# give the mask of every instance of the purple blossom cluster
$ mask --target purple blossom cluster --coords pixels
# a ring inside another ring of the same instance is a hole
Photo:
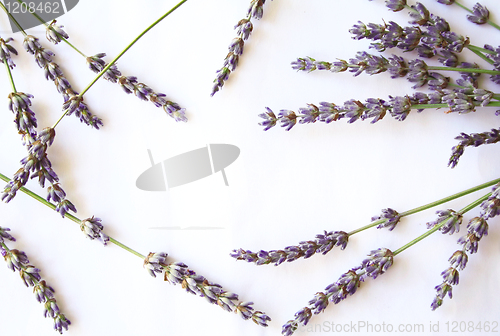
[[[384,248],[371,251],[367,258],[363,260],[360,266],[356,267],[341,275],[337,281],[327,286],[323,292],[318,292],[313,299],[309,301],[309,305],[301,309],[295,313],[295,318],[285,323],[282,327],[282,334],[285,336],[290,336],[297,330],[299,326],[306,326],[313,314],[320,314],[326,309],[330,302],[334,304],[338,304],[349,296],[353,295],[361,285],[367,278],[371,278],[376,279],[379,275],[383,274],[392,266],[394,255],[389,249]]]
[[[298,242],[300,243],[296,246],[288,246],[281,250],[277,250],[265,251],[261,250],[257,252],[253,252],[248,250],[238,249],[233,250],[230,255],[237,260],[243,260],[257,265],[274,264],[276,267],[284,262],[291,262],[302,258],[306,259],[317,253],[320,253],[324,255],[331,251],[335,247],[340,247],[341,250],[344,250],[348,243],[349,235],[343,231],[324,231],[324,233],[316,235],[316,239],[314,240]]]
[[[20,188],[25,186],[29,179],[37,178],[40,185],[44,188],[47,181],[50,184],[47,189],[47,200],[56,202],[56,210],[64,217],[69,210],[76,212],[75,206],[66,198],[66,194],[60,185],[59,178],[52,168],[52,164],[48,157],[47,152],[48,147],[53,143],[56,134],[54,128],[45,128],[41,132],[37,132],[36,128],[37,124],[35,114],[30,108],[32,95],[19,92],[9,93],[9,109],[14,113],[16,126],[23,139],[23,142],[26,147],[29,155],[21,160],[21,168],[14,174],[13,178],[4,188],[1,198],[3,201],[8,202],[13,199]]]
[[[253,30],[253,25],[251,21],[252,18],[258,20],[262,18],[263,14],[263,7],[266,0],[251,0],[251,2],[247,12],[247,17],[238,21],[234,28],[237,32],[237,37],[232,40],[228,48],[229,52],[225,58],[223,67],[217,71],[217,73],[212,90],[211,95],[212,96],[222,88],[224,84],[228,79],[230,74],[236,69],[244,49],[244,44],[251,34]]]
[[[487,132],[475,133],[467,134],[462,132],[462,133],[454,139],[459,140],[458,144],[452,148],[452,154],[449,160],[448,165],[453,168],[457,165],[460,158],[463,154],[466,147],[477,147],[481,145],[487,144],[491,144],[496,143],[500,141],[500,129],[490,129],[492,130]]]
[[[371,218],[372,222],[378,221],[382,221],[381,222],[377,227],[379,229],[386,228],[390,231],[391,231],[396,227],[399,222],[401,218],[401,216],[398,212],[393,209],[389,208],[382,210],[382,214],[379,216],[375,216]]]
[[[58,91],[63,97],[64,101],[63,108],[67,115],[76,114],[74,115],[80,119],[80,121],[98,130],[103,124],[101,119],[90,112],[87,105],[83,102],[83,98],[78,96],[78,94],[72,87],[69,81],[64,75],[59,65],[52,60],[52,57],[56,55],[51,51],[42,47],[39,41],[39,39],[31,35],[27,35],[24,40],[23,45],[26,51],[34,56],[35,60],[39,67],[43,69],[47,80],[53,81]]]
[[[163,252],[154,253],[150,252],[144,261],[144,266],[148,271],[151,276],[156,277],[156,274],[164,274],[164,280],[174,285],[179,284],[189,293],[206,298],[210,304],[216,304],[223,309],[229,312],[234,312],[245,320],[251,320],[260,326],[267,327],[269,322],[271,318],[261,311],[256,311],[252,306],[254,302],[240,302],[237,294],[230,292],[224,290],[221,285],[211,282],[204,277],[189,269],[188,266],[181,262],[177,262],[167,263],[168,254]]]
[[[0,252],[4,258],[7,264],[7,267],[13,271],[18,271],[26,287],[33,287],[33,291],[36,297],[37,301],[44,304],[44,316],[52,318],[54,323],[54,329],[62,334],[64,330],[68,330],[68,328],[71,323],[69,319],[61,312],[54,296],[55,291],[51,286],[47,285],[46,281],[41,278],[39,269],[34,266],[29,264],[29,260],[25,252],[8,248],[5,241],[15,241],[14,237],[7,232],[11,229],[0,227]]]
[[[187,119],[185,115],[185,108],[182,108],[176,103],[166,99],[166,95],[162,93],[158,93],[145,84],[139,82],[135,76],[124,76],[114,63],[112,66],[107,69],[103,76],[104,79],[112,83],[118,83],[127,94],[133,94],[141,100],[152,102],[156,107],[163,108],[164,111],[177,122],[181,121],[186,123]],[[89,69],[95,73],[100,73],[108,65],[103,58],[107,55],[104,53],[100,53],[93,56],[87,57],[86,60]]]
[[[55,44],[58,44],[62,39],[60,38],[69,39],[69,35],[63,30],[64,26],[60,25],[56,25],[56,21],[54,18],[50,24],[46,26],[46,39]]]
[[[18,51],[8,43],[14,40],[13,38],[9,38],[5,40],[2,38],[0,38],[0,62],[3,63],[7,62],[7,64],[11,70],[12,69],[16,66],[12,58],[11,54],[18,55]]]
[[[93,217],[82,220],[80,224],[80,228],[87,238],[92,240],[96,239],[105,245],[106,245],[109,240],[109,237],[101,231],[104,229],[102,224],[102,220],[93,216]]]
[[[468,87],[449,89],[443,89],[429,93],[417,92],[410,96],[389,96],[388,101],[377,98],[368,98],[364,104],[358,100],[347,100],[342,106],[327,102],[321,102],[318,106],[311,104],[303,108],[299,108],[297,112],[290,110],[281,110],[277,115],[267,106],[266,111],[258,116],[264,120],[259,123],[266,131],[279,124],[288,131],[298,124],[314,123],[318,121],[328,123],[342,119],[347,119],[348,124],[360,120],[371,119],[371,124],[383,119],[388,113],[397,120],[404,121],[413,108],[420,112],[427,107],[448,107],[450,112],[455,112],[461,114],[474,112],[477,106],[487,106],[494,94],[489,91],[475,88],[473,83],[462,80],[456,81]]]
[[[449,260],[450,265],[446,270],[441,273],[443,280],[441,284],[435,287],[436,291],[436,295],[431,304],[431,309],[434,310],[441,306],[445,297],[452,298],[452,289],[454,285],[458,285],[459,281],[459,271],[461,271],[466,267],[468,260],[468,254],[472,254],[477,253],[479,242],[484,236],[488,235],[488,225],[487,220],[500,215],[500,183],[494,186],[490,195],[486,200],[481,203],[481,211],[480,215],[473,218],[468,222],[466,234],[458,239],[457,243],[462,246],[462,249],[455,251]],[[457,217],[455,212],[451,217]],[[451,224],[450,226],[455,226],[455,224]],[[446,223],[443,227],[447,226]]]

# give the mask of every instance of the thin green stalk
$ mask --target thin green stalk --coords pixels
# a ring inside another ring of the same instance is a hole
[[[466,72],[473,73],[482,73],[496,75],[500,75],[500,71],[484,69],[470,68],[459,68],[455,67],[435,66],[429,66],[428,65],[427,70],[431,70],[450,71]]]
[[[420,104],[412,105],[411,108],[414,109],[418,109],[437,108],[444,108],[449,107],[449,105],[445,103],[440,103],[442,104]],[[496,107],[500,106],[500,102],[499,101],[491,102],[491,101],[484,107]],[[480,103],[475,103],[476,106],[480,106]]]
[[[11,85],[14,93],[16,93],[17,92],[13,78],[11,70],[8,64],[5,55],[3,58],[3,63],[5,64],[9,79],[10,79]]]
[[[484,49],[482,48],[478,48],[474,46],[468,45],[467,48],[481,58],[487,62],[493,65],[494,63],[494,61],[488,58],[484,55],[485,51],[481,51],[478,49]]]
[[[400,253],[424,239],[440,229],[445,223],[446,225],[446,221],[443,221],[442,223],[435,226],[431,229],[429,230],[425,233],[406,244],[392,253],[395,256]],[[478,206],[483,202],[488,199],[491,195],[492,193],[490,192],[477,200],[473,202],[458,212],[459,215],[462,215]]]
[[[437,206],[451,201],[462,197],[472,193],[494,185],[500,182],[500,178],[479,185],[449,196],[416,208],[400,213],[400,217],[405,217]],[[383,223],[385,222],[385,219],[381,219],[374,222],[350,232],[347,234],[350,236]]]
[[[22,186],[19,190],[45,205],[54,210],[56,209],[56,205],[48,201],[42,197],[28,189]],[[113,238],[108,236],[110,242],[137,256],[142,259],[145,259],[145,256],[125,245]],[[71,220],[80,225],[82,224],[82,220],[73,215],[66,213],[64,217]],[[7,183],[10,182],[10,179],[4,175],[0,173],[0,179]]]
[[[122,57],[136,42],[150,30],[168,16],[188,0],[182,0],[176,5],[166,13],[148,27],[140,34],[121,52],[105,67],[102,70],[92,81],[77,97],[82,98],[85,93],[93,86],[102,75]],[[59,123],[66,115],[65,111],[63,114],[54,125],[52,128],[55,128]]]

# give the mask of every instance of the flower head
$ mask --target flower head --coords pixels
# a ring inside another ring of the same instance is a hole
[[[54,19],[46,28],[46,36],[49,41],[57,45],[60,41],[61,43],[61,38],[68,39],[69,35],[61,28],[65,27],[61,25],[56,25],[56,20]]]

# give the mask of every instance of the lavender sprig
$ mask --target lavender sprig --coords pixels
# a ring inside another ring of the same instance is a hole
[[[475,133],[467,134],[462,132],[462,133],[454,139],[459,140],[458,144],[452,148],[452,153],[448,165],[453,168],[457,165],[460,158],[463,154],[466,147],[477,147],[481,145],[487,144],[491,144],[496,143],[500,141],[500,129],[493,129],[489,132]]]
[[[335,247],[340,247],[341,250],[344,250],[348,242],[349,236],[346,232],[340,231],[331,232],[324,231],[324,233],[316,235],[316,240],[304,241],[300,242],[298,246],[290,246],[286,247],[282,250],[260,251],[255,253],[248,250],[239,249],[233,251],[230,255],[237,260],[244,260],[251,263],[255,263],[256,265],[273,264],[277,266],[285,262],[291,262],[301,258],[306,259],[317,253],[320,253],[324,255],[331,251]]]
[[[367,258],[363,260],[360,266],[351,269],[347,272],[341,275],[339,279],[335,282],[326,287],[324,292],[318,292],[313,299],[309,301],[309,305],[303,308],[296,313],[294,319],[289,321],[282,326],[282,334],[286,336],[292,335],[300,325],[306,326],[313,314],[319,314],[325,311],[330,302],[338,304],[349,296],[353,295],[361,285],[367,278],[371,278],[375,279],[386,272],[393,264],[394,255],[392,251],[386,248],[379,248],[379,249],[371,251]]]
[[[469,259],[468,254],[472,254],[477,253],[479,241],[488,234],[488,225],[487,220],[492,218],[500,214],[500,184],[496,184],[492,189],[491,193],[485,196],[480,205],[482,209],[481,214],[471,219],[467,226],[467,234],[459,238],[457,242],[463,249],[455,251],[449,259],[450,265],[446,270],[442,272],[443,282],[435,287],[436,291],[436,295],[431,304],[431,309],[435,310],[441,306],[447,295],[451,300],[453,286],[458,285],[459,281],[459,272],[465,269]]]
[[[124,76],[114,63],[104,71],[103,78],[112,83],[118,83],[127,94],[133,94],[140,99],[146,101],[150,101],[157,107],[163,108],[166,113],[177,121],[187,122],[187,119],[185,115],[185,109],[181,107],[176,103],[166,99],[166,95],[162,93],[157,93],[146,84],[138,82],[137,77],[131,76]],[[105,69],[108,65],[103,59],[106,55],[105,53],[100,53],[93,56],[87,57],[86,59],[89,69],[95,73],[99,73]]]
[[[222,88],[224,84],[228,79],[230,75],[237,67],[240,57],[243,53],[245,41],[249,38],[253,30],[253,25],[251,21],[252,18],[259,20],[263,15],[263,7],[266,0],[251,0],[251,2],[247,12],[247,17],[241,20],[235,25],[234,29],[237,30],[237,37],[233,39],[229,47],[229,52],[224,61],[223,67],[219,70],[217,70],[217,75],[215,79],[211,94],[211,97]]]
[[[52,318],[54,323],[54,329],[62,334],[64,330],[68,330],[71,321],[61,312],[54,296],[55,291],[52,287],[46,284],[46,281],[41,278],[39,269],[34,266],[29,264],[29,260],[25,253],[16,249],[9,249],[4,240],[15,241],[15,238],[7,232],[10,228],[4,228],[0,227],[0,251],[2,255],[7,263],[7,267],[13,271],[18,271],[26,287],[33,287],[33,292],[35,293],[37,301],[44,304],[44,316]]]
[[[148,271],[151,276],[156,277],[156,274],[163,274],[164,280],[174,285],[179,284],[189,293],[203,297],[207,299],[209,303],[216,304],[223,309],[229,312],[235,312],[245,320],[250,319],[260,326],[267,327],[267,323],[271,320],[266,314],[260,311],[256,311],[252,306],[253,302],[239,302],[237,294],[224,290],[221,285],[211,282],[204,277],[189,269],[188,266],[181,262],[175,262],[167,263],[168,254],[163,252],[155,253],[151,252],[144,260],[144,266]]]
[[[64,216],[78,224],[88,238],[101,240],[105,244],[110,242],[135,255],[142,259],[144,267],[153,278],[158,274],[163,274],[165,280],[172,284],[180,284],[186,291],[205,298],[211,303],[216,303],[224,309],[235,313],[246,320],[250,319],[260,326],[266,327],[271,318],[261,311],[256,311],[252,306],[253,302],[238,302],[238,295],[226,291],[219,285],[211,282],[189,269],[184,263],[178,262],[167,263],[167,254],[162,252],[156,253],[150,253],[145,256],[102,232],[101,219],[93,217],[83,220],[69,213]],[[56,205],[48,201],[23,186],[20,190],[40,202],[54,210],[56,209]],[[9,237],[8,233],[0,230],[0,239]],[[0,173],[0,179],[6,182],[10,181],[7,177]],[[91,226],[92,230],[88,231]]]
[[[376,98],[368,98],[364,104],[358,100],[348,100],[341,106],[327,102],[321,102],[318,106],[311,104],[304,108],[300,108],[297,113],[291,110],[281,110],[278,116],[267,106],[266,111],[258,116],[264,120],[259,123],[266,131],[279,124],[288,131],[298,124],[314,123],[318,121],[328,123],[342,119],[348,119],[348,124],[360,120],[372,119],[371,124],[383,119],[388,113],[397,120],[404,121],[412,110],[422,111],[428,108],[449,108],[449,111],[463,114],[476,111],[477,106],[495,107],[500,106],[500,102],[490,100],[495,94],[485,90],[466,87],[464,88],[445,89],[428,94],[421,92],[417,92],[410,96],[389,96],[389,101]],[[462,81],[459,83],[473,85],[473,83]]]

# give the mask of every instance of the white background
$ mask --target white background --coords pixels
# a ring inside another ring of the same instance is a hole
[[[69,198],[78,208],[78,218],[101,217],[107,234],[145,255],[157,251],[168,252],[172,261],[181,261],[201,275],[235,293],[272,317],[268,328],[262,328],[163,281],[150,277],[142,267],[142,260],[112,244],[106,247],[85,238],[76,224],[20,192],[9,204],[1,204],[1,227],[9,227],[18,241],[8,246],[24,251],[55,291],[58,304],[72,322],[68,335],[280,335],[282,325],[320,291],[360,262],[370,250],[383,247],[395,250],[427,230],[425,222],[435,220],[434,209],[404,219],[394,231],[372,229],[353,236],[347,249],[278,266],[257,266],[229,258],[232,249],[268,250],[283,248],[313,238],[324,230],[351,230],[367,224],[387,206],[402,212],[498,177],[499,147],[494,145],[467,149],[455,170],[446,166],[457,134],[487,131],[499,124],[493,108],[466,115],[444,114],[444,109],[413,112],[403,123],[388,117],[375,125],[366,122],[298,125],[288,133],[278,126],[266,132],[258,124],[266,106],[277,112],[324,101],[340,104],[349,99],[412,94],[411,84],[404,79],[392,80],[388,74],[354,77],[349,73],[295,72],[289,64],[298,57],[310,56],[320,60],[350,59],[359,50],[368,50],[369,41],[354,41],[348,31],[357,21],[381,23],[393,20],[404,26],[409,20],[406,12],[392,13],[380,1],[278,0],[266,2],[263,19],[256,23],[238,67],[221,92],[210,98],[215,71],[221,67],[235,33],[232,27],[246,15],[249,0],[189,1],[153,29],[117,62],[122,74],[134,76],[187,109],[188,123],[176,123],[160,109],[123,92],[119,86],[101,80],[88,91],[84,100],[106,124],[99,132],[80,123],[75,116],[67,117],[56,127],[57,136],[48,154]],[[430,323],[439,323],[439,334],[447,335],[447,322],[500,323],[498,297],[500,234],[497,219],[490,221],[490,232],[461,275],[452,300],[447,299],[435,313],[429,309],[436,290],[460,235],[434,235],[397,256],[391,271],[374,281],[364,283],[356,295],[312,318],[310,324],[365,322],[375,325],[423,324],[427,333]],[[81,1],[73,10],[58,20],[70,35],[70,41],[88,55],[107,52],[109,61],[146,27],[178,2],[169,0],[128,1]],[[226,171],[230,187],[226,187],[220,174],[161,193],[140,191],[135,185],[136,178],[150,166],[147,148],[158,162],[210,143],[231,143],[241,148],[241,155]],[[0,265],[0,334],[5,335],[54,335],[51,321],[42,317],[43,307],[15,273]],[[22,34],[16,33],[14,45],[19,52],[13,74],[18,91],[31,93],[40,128],[52,125],[61,115],[62,98],[22,47]],[[454,30],[471,38],[472,45],[498,44],[499,32],[488,26],[478,27],[467,21],[463,9],[427,0],[423,3],[434,13],[448,19]],[[56,53],[55,59],[78,92],[95,77],[86,67],[85,59],[64,43],[54,46],[45,40],[41,27],[28,30]],[[25,153],[5,99],[0,115],[1,173],[12,177]],[[154,229],[169,226],[220,226],[225,229],[201,231]],[[459,209],[480,196],[481,192],[441,207]],[[0,95],[6,97],[11,90],[6,74],[1,72]],[[12,37],[6,16],[1,16],[2,38]],[[463,57],[487,67],[484,62],[465,50]],[[296,335],[330,335],[322,328]],[[499,16],[495,0],[484,0],[484,4]],[[27,187],[45,196],[36,181],[30,181]],[[465,216],[464,222],[478,214],[475,210]],[[484,77],[483,84],[498,92]],[[470,8],[476,1],[462,0]]]

